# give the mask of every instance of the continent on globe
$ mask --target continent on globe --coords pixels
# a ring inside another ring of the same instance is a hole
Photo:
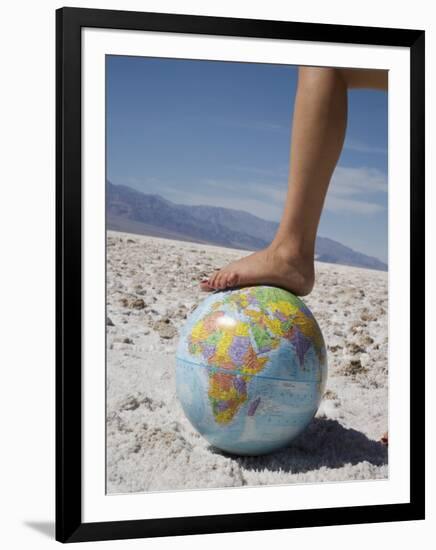
[[[188,339],[190,353],[206,365],[212,367],[209,379],[209,389],[208,394],[214,417],[219,424],[230,423],[241,407],[247,400],[247,389],[253,375],[260,375],[271,358],[271,353],[279,347],[285,339],[293,345],[301,367],[304,368],[305,355],[312,346],[320,361],[324,361],[325,348],[321,332],[311,312],[299,299],[288,292],[276,287],[246,287],[237,292],[224,293],[222,299],[213,303],[211,310],[194,325]],[[227,375],[225,371],[233,373]],[[256,406],[251,414],[255,413]]]
[[[323,336],[314,316],[301,299],[284,289],[260,285],[211,293],[190,315],[181,331],[177,352],[176,378],[177,394],[187,417],[196,430],[213,445],[225,451],[245,455],[264,454],[285,446],[305,428],[315,414],[325,387],[327,372],[327,359]]]

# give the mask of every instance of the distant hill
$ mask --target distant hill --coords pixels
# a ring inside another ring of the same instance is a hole
[[[109,229],[147,235],[216,245],[247,250],[258,250],[268,245],[274,237],[278,224],[274,222],[265,220],[244,211],[212,206],[176,204],[156,194],[145,194],[124,185],[117,185],[107,182],[107,225]],[[316,259],[320,261],[387,271],[387,265],[376,258],[355,251],[330,238],[318,237],[316,244]]]

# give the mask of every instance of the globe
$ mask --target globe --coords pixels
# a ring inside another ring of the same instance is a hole
[[[325,387],[327,375],[327,358],[323,336],[315,317],[301,299],[286,290],[277,287],[261,285],[213,292],[191,313],[181,331],[176,354],[176,390],[178,399],[186,416],[194,428],[213,446],[228,453],[240,455],[260,455],[270,453],[286,446],[307,427],[318,409]]]

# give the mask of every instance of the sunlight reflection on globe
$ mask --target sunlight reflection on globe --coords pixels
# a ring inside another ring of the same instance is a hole
[[[226,452],[242,455],[257,455],[269,453],[287,446],[309,423],[318,409],[325,387],[327,375],[327,358],[323,336],[314,316],[302,300],[285,290],[270,286],[254,286],[211,293],[190,315],[181,331],[176,356],[176,386],[178,398],[187,417],[195,429],[212,445]]]

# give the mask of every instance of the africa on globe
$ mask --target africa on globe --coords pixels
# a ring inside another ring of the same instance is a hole
[[[269,453],[287,446],[310,422],[318,409],[325,387],[327,375],[327,357],[322,333],[314,316],[301,299],[286,290],[271,286],[252,286],[212,293],[192,312],[181,331],[176,356],[176,384],[177,396],[186,416],[195,429],[212,445],[228,453],[243,455],[259,455]]]

